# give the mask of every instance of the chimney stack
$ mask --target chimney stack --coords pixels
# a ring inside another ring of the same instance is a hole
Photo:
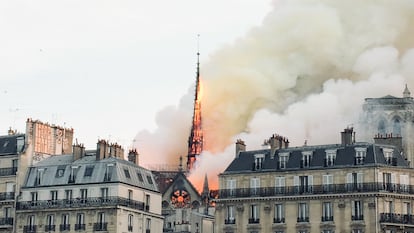
[[[242,152],[246,151],[246,146],[244,141],[240,139],[237,139],[236,144],[236,158],[238,158],[241,151]]]
[[[73,146],[73,160],[75,161],[84,157],[85,155],[85,149],[83,144],[79,144],[76,142]]]
[[[130,151],[129,149],[128,157],[128,161],[129,161],[137,165],[139,165],[139,157],[138,157],[139,155],[136,149],[131,149]]]
[[[342,132],[341,133],[341,143],[344,147],[346,145],[350,145],[354,143],[354,142],[353,138],[355,133],[353,131],[353,127],[348,127]]]
[[[97,144],[96,159],[97,160],[101,160],[110,156],[108,154],[109,147],[109,144],[104,140],[99,140]]]
[[[18,131],[14,130],[10,127],[8,131],[8,135],[11,136],[11,135],[15,135],[17,132]]]
[[[270,152],[270,158],[273,159],[275,154],[276,150],[284,148],[288,148],[289,147],[289,143],[288,139],[282,136],[275,134],[274,134],[269,138],[268,143],[269,141],[271,151]]]

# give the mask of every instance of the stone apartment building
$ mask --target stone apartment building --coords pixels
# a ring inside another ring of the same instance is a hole
[[[355,142],[355,133],[352,128],[345,129],[341,134],[340,144],[293,147],[289,147],[289,141],[282,136],[274,135],[268,140],[269,149],[246,151],[245,143],[241,140],[236,141],[236,154],[234,159],[224,172],[219,175],[219,197],[216,201],[216,232],[237,233],[256,233],[263,232],[285,233],[289,232],[308,233],[323,233],[414,232],[414,219],[412,210],[414,195],[414,188],[412,184],[414,177],[413,163],[414,153],[413,131],[414,121],[414,101],[406,85],[402,98],[388,95],[380,98],[366,98],[363,107],[364,112],[361,118],[362,136],[367,142]]]

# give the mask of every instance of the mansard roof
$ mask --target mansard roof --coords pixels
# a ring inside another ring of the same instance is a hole
[[[12,135],[0,136],[0,156],[9,155],[15,155],[23,151],[24,148],[23,147],[24,143],[23,142],[21,148],[18,148],[17,143],[18,139],[20,139],[24,141],[24,134],[14,134],[16,135]]]
[[[117,157],[111,157],[100,160],[96,160],[96,156],[84,156],[84,157],[73,162],[73,155],[55,155],[41,161],[32,166],[28,171],[27,178],[24,187],[60,186],[71,185],[88,185],[104,183],[121,183],[157,192],[159,191],[152,172],[142,167],[138,166],[133,163]],[[42,180],[40,184],[36,184],[38,170],[43,170]],[[70,181],[72,170],[74,167],[74,182]],[[110,177],[108,177],[108,168],[112,170],[110,172]]]
[[[306,146],[281,149],[276,150],[274,156],[270,156],[271,150],[267,149],[240,152],[239,156],[233,160],[223,173],[224,174],[250,172],[273,172],[278,171],[283,172],[291,170],[314,170],[330,168],[329,169],[352,167],[381,166],[394,166],[408,168],[409,164],[403,157],[398,149],[392,146],[367,143],[356,143],[351,145],[342,145],[338,144],[314,146]],[[366,153],[363,164],[355,165],[356,148],[366,149]],[[325,162],[327,150],[331,150],[336,151],[334,165],[327,167]],[[393,163],[390,165],[386,160],[383,152],[383,148],[389,148],[393,149]],[[309,166],[305,168],[301,165],[303,156],[303,152],[311,152],[311,158]],[[254,168],[255,158],[259,154],[265,155],[261,168],[258,170]],[[279,168],[279,158],[282,154],[288,155],[288,160],[285,168]]]

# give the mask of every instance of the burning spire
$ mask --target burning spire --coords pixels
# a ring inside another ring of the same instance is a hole
[[[203,149],[203,133],[202,128],[201,109],[200,75],[200,71],[199,64],[200,66],[199,57],[200,53],[197,51],[197,64],[196,81],[195,96],[193,113],[192,124],[190,135],[188,141],[187,169],[189,171],[192,169],[197,158],[201,153]]]

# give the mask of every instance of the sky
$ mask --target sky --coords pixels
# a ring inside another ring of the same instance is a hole
[[[197,59],[196,54],[199,48],[201,64],[207,60],[212,52],[242,36],[252,27],[260,24],[263,18],[271,8],[271,1],[227,0],[178,0],[174,1],[156,0],[151,1],[133,0],[117,1],[113,0],[27,1],[0,1],[0,26],[2,33],[0,40],[0,135],[5,135],[10,127],[24,133],[26,119],[30,118],[75,129],[75,137],[89,149],[95,148],[98,139],[104,139],[121,144],[126,148],[131,148],[138,132],[146,129],[150,132],[156,128],[156,115],[164,107],[177,105],[182,97],[194,86]]]

